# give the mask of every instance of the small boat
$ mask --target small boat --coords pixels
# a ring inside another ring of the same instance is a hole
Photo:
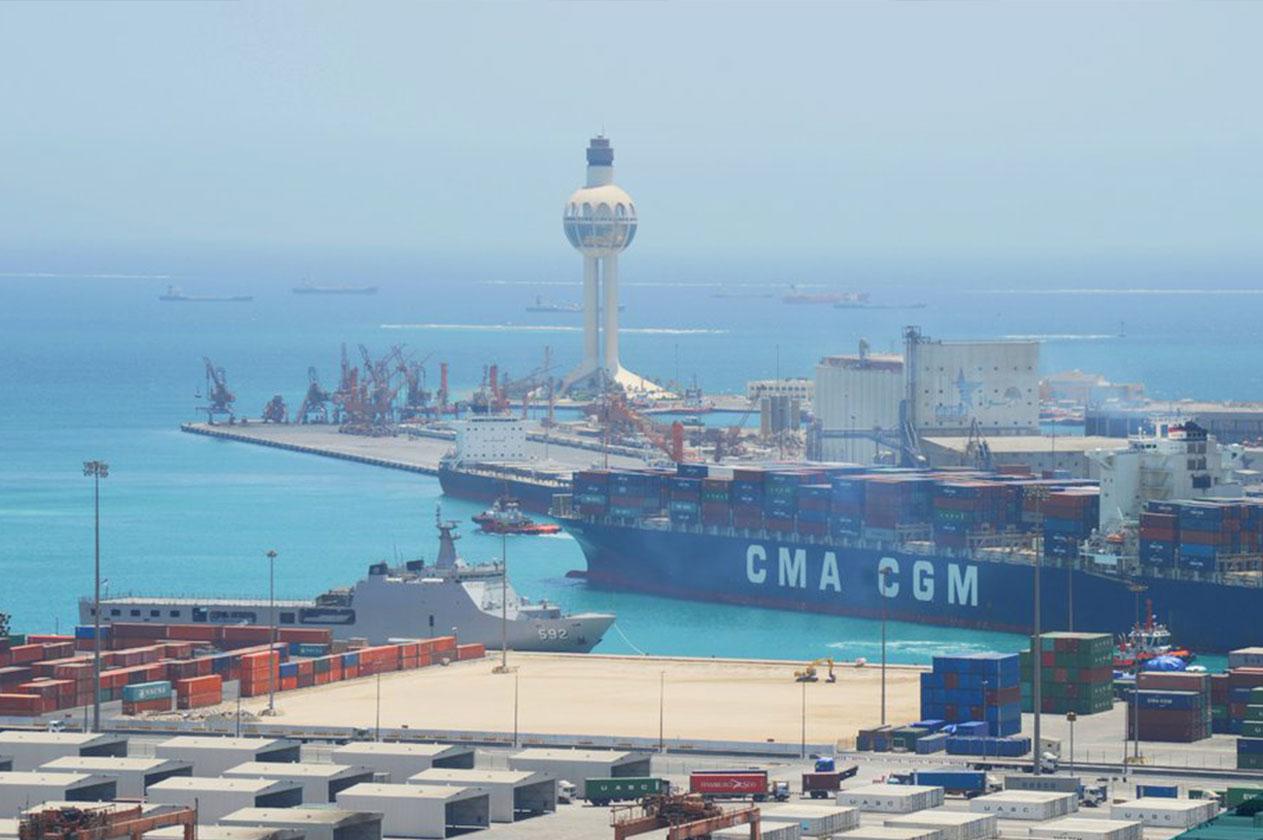
[[[293,294],[312,295],[375,295],[379,288],[375,285],[365,286],[316,286],[304,283],[303,285],[295,287],[291,290]]]
[[[484,533],[496,534],[537,535],[555,534],[561,532],[561,526],[553,523],[537,523],[522,513],[517,500],[502,496],[488,509],[472,518]]]
[[[165,293],[158,297],[159,301],[170,302],[251,302],[254,298],[248,295],[222,296],[199,296],[186,294],[178,287],[169,284]]]
[[[868,303],[869,293],[852,291],[842,292],[829,292],[811,293],[802,291],[792,284],[788,292],[782,296],[782,302],[787,304],[826,305],[831,304],[836,305],[846,303],[864,305]]]
[[[1128,671],[1143,667],[1146,661],[1159,657],[1174,657],[1182,660],[1187,664],[1192,663],[1196,657],[1192,650],[1173,644],[1171,631],[1164,625],[1155,622],[1151,609],[1145,623],[1134,626],[1130,632],[1120,637],[1114,656],[1114,669]]]

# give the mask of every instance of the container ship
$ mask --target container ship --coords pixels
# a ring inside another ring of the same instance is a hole
[[[375,295],[378,291],[378,287],[374,285],[360,286],[318,286],[305,284],[292,288],[292,293],[303,295]]]
[[[846,465],[723,469],[682,462],[675,472],[590,470],[574,474],[570,496],[557,498],[555,511],[583,549],[589,585],[687,599],[1025,634],[1033,632],[1036,578],[1039,574],[1042,628],[1124,633],[1150,608],[1183,645],[1202,651],[1223,651],[1259,642],[1263,605],[1259,553],[1263,540],[1263,502],[1249,499],[1148,502],[1138,541],[1099,534],[1100,490],[1094,483],[964,470],[910,470]]]
[[[228,302],[239,303],[250,302],[254,300],[253,296],[247,295],[214,296],[202,295],[190,295],[185,293],[178,287],[169,285],[164,293],[158,296],[158,300],[165,302]]]

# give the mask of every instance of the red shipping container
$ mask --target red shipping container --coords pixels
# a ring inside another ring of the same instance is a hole
[[[221,640],[223,627],[219,625],[199,624],[195,625],[168,625],[168,638],[182,640],[213,642]]]
[[[43,655],[43,646],[36,644],[34,645],[28,644],[26,645],[14,646],[10,648],[9,653],[10,659],[12,664],[17,665],[33,663],[39,661]]]
[[[38,695],[19,693],[2,693],[0,697],[0,714],[16,716],[33,716],[43,714],[54,709],[47,708],[45,700]]]
[[[486,648],[484,644],[468,644],[458,646],[458,660],[464,661],[467,660],[484,658],[486,655]]]

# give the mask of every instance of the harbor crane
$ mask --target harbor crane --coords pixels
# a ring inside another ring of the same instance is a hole
[[[404,394],[403,403],[399,410],[401,421],[419,419],[432,411],[431,403],[432,395],[426,388],[425,364],[434,354],[429,353],[419,361],[408,360],[400,355],[397,370],[404,379]]]
[[[213,425],[217,416],[226,416],[230,425],[235,421],[235,414],[232,406],[236,398],[226,385],[226,377],[224,368],[215,366],[209,358],[203,357],[205,370],[206,386],[205,396],[207,403],[201,410],[206,412],[209,424]]]
[[[262,413],[262,422],[269,423],[283,424],[288,423],[288,408],[282,395],[276,393],[265,406]]]
[[[317,369],[313,366],[308,368],[308,377],[309,385],[302,404],[295,417],[296,422],[302,424],[317,423],[326,424],[331,421],[329,407],[334,397],[320,385]]]

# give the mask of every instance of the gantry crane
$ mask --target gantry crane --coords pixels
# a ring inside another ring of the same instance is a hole
[[[227,388],[225,370],[221,367],[216,367],[209,358],[204,357],[203,361],[205,366],[206,388],[205,396],[207,403],[201,410],[206,412],[209,424],[213,425],[217,416],[226,416],[230,424],[236,420],[232,405],[237,397]]]
[[[20,840],[107,840],[125,837],[138,840],[146,833],[161,828],[178,825],[183,827],[183,840],[194,840],[198,812],[193,808],[173,807],[145,815],[140,804],[129,807],[118,807],[113,803],[83,803],[82,806],[51,807],[28,812],[19,823],[18,834]]]
[[[762,837],[759,807],[747,806],[727,811],[695,794],[667,794],[647,797],[638,805],[618,806],[612,809],[611,820],[615,840],[619,840],[667,828],[667,840],[685,840],[689,838],[703,838],[722,828],[746,824],[750,825],[750,840],[758,840]]]
[[[288,408],[282,395],[276,393],[265,406],[262,413],[262,422],[269,423],[283,424],[288,423]]]

